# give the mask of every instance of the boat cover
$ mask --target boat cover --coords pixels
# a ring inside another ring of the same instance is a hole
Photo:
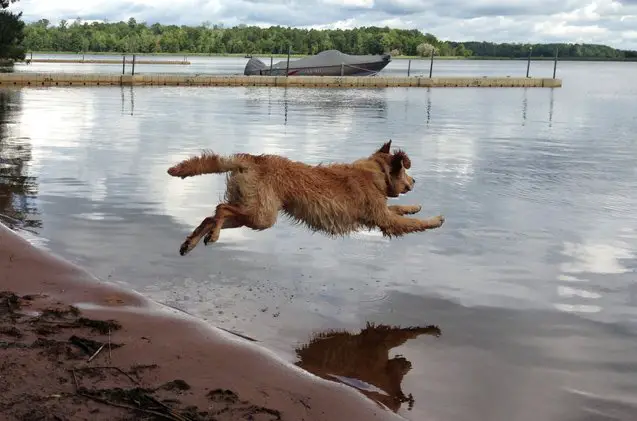
[[[389,61],[391,55],[349,55],[336,50],[326,50],[312,56],[296,60],[290,60],[290,69],[309,68],[335,66],[339,66],[342,64],[353,66],[374,62]],[[246,65],[244,72],[245,75],[255,74],[259,74],[259,71],[269,69],[269,65],[267,65],[257,58],[251,58]],[[285,69],[287,65],[287,59],[273,64],[273,69]]]

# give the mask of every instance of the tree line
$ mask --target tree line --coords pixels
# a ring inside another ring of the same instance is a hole
[[[313,54],[330,49],[336,49],[349,54],[380,54],[384,52],[392,52],[397,55],[416,55],[418,46],[424,42],[445,48],[445,54],[453,53],[450,47],[443,45],[433,34],[424,34],[417,30],[405,30],[371,27],[366,27],[349,30],[310,30],[277,26],[266,28],[242,25],[228,28],[206,22],[198,26],[184,26],[138,23],[133,17],[126,22],[104,23],[83,23],[79,19],[72,22],[62,21],[54,27],[45,19],[27,25],[25,29],[25,46],[28,50],[39,51],[154,53],[242,54],[286,54],[289,48],[293,54]]]
[[[67,52],[144,53],[225,54],[286,54],[289,48],[292,54],[311,55],[329,49],[336,49],[348,54],[373,54],[390,53],[395,56],[429,56],[432,52],[437,56],[512,58],[528,57],[530,51],[533,57],[552,57],[558,48],[560,58],[587,59],[612,59],[617,60],[637,58],[637,52],[619,50],[605,45],[587,44],[527,44],[478,42],[470,41],[464,42],[442,41],[432,34],[414,30],[397,29],[385,27],[363,27],[346,30],[337,29],[329,30],[304,29],[275,26],[265,28],[243,25],[227,28],[222,25],[215,25],[205,22],[198,26],[185,26],[139,23],[133,17],[126,22],[83,22],[78,19],[71,22],[63,20],[57,25],[53,25],[46,19],[24,25],[22,32],[23,38],[17,37],[20,46],[28,51]],[[0,0],[8,4],[9,0]]]
[[[595,44],[575,44],[557,43],[535,44],[524,44],[479,42],[470,41],[462,43],[450,42],[449,44],[454,48],[461,45],[470,50],[474,56],[485,57],[495,57],[518,58],[528,57],[530,53],[534,57],[553,57],[558,52],[560,58],[581,59],[615,59],[617,60],[637,58],[637,51],[623,50],[616,49],[605,45]]]
[[[637,57],[637,52],[619,50],[605,45],[587,44],[526,44],[479,42],[453,42],[440,40],[432,34],[414,30],[407,30],[384,27],[362,27],[349,30],[334,29],[330,30],[301,29],[277,26],[266,28],[242,25],[229,28],[205,22],[198,26],[184,26],[138,23],[133,17],[126,22],[101,22],[62,21],[55,27],[45,19],[26,25],[24,43],[26,49],[32,51],[96,52],[141,53],[254,54],[286,54],[289,47],[294,54],[315,54],[326,49],[336,49],[349,54],[375,54],[388,53],[407,56],[430,55],[432,50],[439,56],[519,58],[528,56],[530,47],[533,57],[552,57],[557,47],[561,58],[585,58],[618,59]]]

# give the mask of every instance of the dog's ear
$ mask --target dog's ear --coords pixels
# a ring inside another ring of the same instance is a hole
[[[409,158],[405,152],[401,150],[399,150],[392,156],[390,164],[391,169],[391,173],[399,173],[402,168],[409,169],[411,166],[411,162]]]
[[[390,140],[382,145],[380,149],[377,150],[377,153],[384,153],[389,154],[392,140],[390,138]]]

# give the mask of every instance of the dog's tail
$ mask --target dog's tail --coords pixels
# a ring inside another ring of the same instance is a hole
[[[191,157],[169,168],[167,172],[171,176],[183,178],[205,174],[222,173],[247,169],[246,162],[238,157],[235,156],[225,157],[209,152],[204,152],[200,155]]]

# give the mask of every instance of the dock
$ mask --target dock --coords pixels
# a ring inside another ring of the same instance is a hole
[[[223,86],[227,87],[240,86],[330,88],[376,88],[399,87],[429,88],[436,87],[514,87],[556,88],[562,86],[562,79],[511,77],[432,77],[410,76],[406,77],[396,76],[289,76],[198,75],[152,74],[128,75],[105,74],[13,72],[15,73],[0,73],[0,87],[15,86],[204,86]]]
[[[128,64],[132,64],[133,62],[138,65],[141,64],[164,65],[191,65],[190,61],[186,60],[167,60],[129,59],[80,59],[82,58],[74,59],[58,59],[36,58],[29,58],[24,60],[25,63],[60,63],[83,64],[123,64],[124,60]]]

